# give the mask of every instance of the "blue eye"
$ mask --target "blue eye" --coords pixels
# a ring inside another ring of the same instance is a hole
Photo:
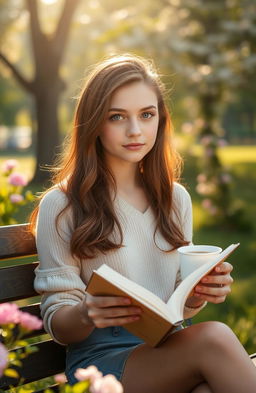
[[[108,118],[112,121],[115,121],[120,120],[124,117],[120,114],[114,114]]]
[[[150,112],[143,112],[142,115],[143,118],[148,119],[154,116],[154,114]]]

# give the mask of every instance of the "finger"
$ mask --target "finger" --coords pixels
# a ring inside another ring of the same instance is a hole
[[[132,306],[130,307],[118,307],[98,308],[91,308],[88,310],[88,314],[90,318],[94,320],[99,319],[106,319],[111,318],[124,317],[134,315],[140,315],[142,311],[139,307],[136,307]]]
[[[233,282],[234,281],[230,274],[227,274],[223,275],[213,275],[204,277],[200,282],[200,284],[213,285],[231,285]]]
[[[112,327],[115,326],[122,326],[126,324],[134,322],[140,319],[140,316],[136,315],[138,316],[132,315],[134,316],[130,316],[119,318],[114,318],[102,319],[98,319],[94,321],[94,325],[98,328]]]
[[[87,307],[90,308],[90,307],[101,308],[109,307],[122,306],[126,305],[131,304],[131,300],[128,298],[121,297],[117,296],[93,296],[89,294],[87,294],[85,302]]]
[[[218,286],[213,287],[213,286],[200,285],[195,287],[195,294],[199,294],[208,295],[219,297],[225,296],[226,297],[231,291],[231,289],[229,285],[225,285],[222,287],[220,286],[216,287]]]
[[[227,296],[214,296],[203,294],[195,294],[195,296],[205,301],[210,302],[216,304],[223,303],[225,301],[226,297]]]
[[[229,273],[233,270],[233,266],[228,262],[224,262],[220,264],[214,269],[214,272],[223,274],[224,273]]]

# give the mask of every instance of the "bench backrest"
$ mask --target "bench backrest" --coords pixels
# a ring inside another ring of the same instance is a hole
[[[19,300],[25,300],[21,310],[40,317],[40,305],[38,295],[35,291],[33,286],[34,278],[34,271],[38,263],[36,260],[37,256],[36,246],[34,237],[29,233],[27,224],[19,224],[21,225],[0,226],[0,303],[7,302],[15,302]],[[24,378],[24,384],[29,382],[36,381],[49,376],[52,376],[63,371],[65,367],[65,347],[59,345],[52,341],[43,329],[40,331],[35,331],[30,333],[29,337],[36,337],[40,335],[36,344],[30,344],[36,346],[39,350],[24,359],[22,369],[18,370]],[[11,385],[16,386],[17,381],[3,376],[0,380],[0,389],[6,390]],[[25,262],[23,257],[35,257],[33,258],[25,258]]]

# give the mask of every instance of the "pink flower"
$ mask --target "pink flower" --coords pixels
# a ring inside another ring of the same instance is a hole
[[[221,138],[223,139],[219,139],[218,142],[218,146],[220,147],[224,147],[228,145],[228,143],[225,139]]]
[[[212,143],[213,141],[213,137],[210,135],[205,135],[207,136],[203,136],[201,139],[201,143],[206,146]]]
[[[182,124],[182,132],[186,134],[192,134],[194,130],[194,127],[192,123],[186,122]]]
[[[38,318],[26,312],[20,312],[20,316],[19,321],[20,325],[27,330],[37,330],[42,328],[42,321]]]
[[[8,352],[5,346],[1,343],[0,344],[0,378],[3,374],[3,372],[6,367],[8,363]]]
[[[8,159],[10,160],[6,160],[3,164],[3,170],[7,172],[11,170],[17,166],[18,164],[17,160],[13,159]]]
[[[197,180],[199,183],[206,182],[207,178],[205,174],[202,173],[197,176]]]
[[[19,323],[20,317],[20,312],[16,304],[10,303],[2,303],[4,304],[0,304],[0,324],[4,324],[3,325],[11,323]]]
[[[80,381],[83,381],[88,380],[92,383],[97,379],[102,377],[102,373],[94,366],[89,366],[89,367],[85,369],[81,368],[78,368],[74,374],[76,378]]]
[[[221,175],[221,182],[225,184],[230,183],[232,179],[230,175],[227,173],[225,173]]]
[[[9,180],[9,184],[16,186],[26,186],[28,182],[26,178],[23,174],[17,173],[12,173],[9,177],[8,182]]]
[[[11,194],[10,197],[10,201],[15,204],[18,203],[22,202],[24,199],[24,198],[22,195],[18,194]]]
[[[121,384],[114,376],[109,374],[110,375],[107,375],[102,378],[97,379],[91,386],[90,389],[91,393],[123,393],[123,388]]]
[[[67,382],[67,380],[66,375],[62,373],[63,374],[56,374],[54,377],[55,382],[61,384],[63,384]]]
[[[212,203],[210,199],[207,198],[203,200],[202,203],[202,207],[206,209],[210,209],[212,205]]]

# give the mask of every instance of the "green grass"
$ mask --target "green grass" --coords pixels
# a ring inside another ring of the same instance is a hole
[[[219,149],[219,155],[223,164],[228,167],[233,179],[232,186],[232,193],[233,197],[241,201],[244,205],[245,216],[253,225],[253,229],[251,232],[247,230],[227,230],[223,228],[216,229],[212,228],[206,228],[202,226],[206,218],[206,213],[202,210],[200,197],[195,191],[196,181],[196,177],[199,172],[198,165],[201,150],[200,146],[193,146],[192,151],[192,156],[185,155],[185,163],[183,175],[183,182],[187,187],[191,195],[193,203],[194,225],[194,244],[213,244],[218,245],[224,248],[231,243],[240,242],[240,246],[231,257],[230,260],[234,267],[232,275],[235,281],[232,287],[232,293],[227,299],[225,303],[218,305],[209,304],[198,316],[194,318],[195,322],[207,320],[220,320],[229,324],[234,330],[249,352],[256,352],[256,313],[255,298],[256,276],[256,261],[255,257],[256,253],[256,205],[255,201],[256,189],[256,146],[229,146]],[[0,158],[0,166],[5,159],[10,158],[17,158],[20,164],[17,170],[27,174],[28,178],[32,178],[35,163],[32,155],[27,156],[21,155],[18,157],[10,156],[6,155]],[[30,205],[22,209],[16,217],[21,222],[27,221],[29,213],[34,206]],[[28,187],[34,193],[42,190],[42,185],[29,185]]]

